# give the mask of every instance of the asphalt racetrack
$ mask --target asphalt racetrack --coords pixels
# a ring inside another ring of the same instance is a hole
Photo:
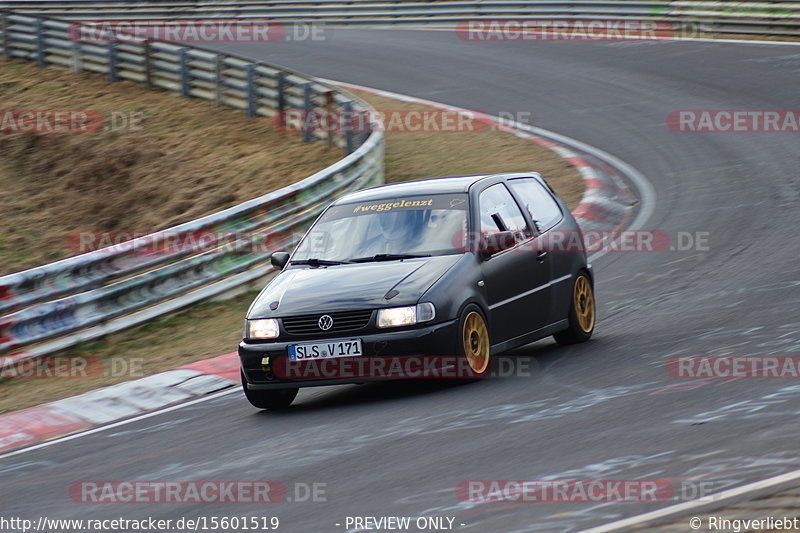
[[[707,235],[707,249],[605,254],[594,262],[600,319],[592,342],[565,349],[548,338],[498,359],[494,364],[517,370],[476,383],[382,384],[301,390],[293,408],[280,414],[253,410],[239,391],[135,422],[0,460],[0,501],[5,515],[58,518],[244,516],[280,516],[280,531],[303,533],[346,531],[346,516],[454,516],[454,530],[495,533],[574,531],[668,505],[672,501],[554,503],[464,502],[455,491],[463,480],[637,479],[710,481],[715,491],[800,468],[800,381],[788,379],[684,380],[672,378],[664,367],[670,357],[716,355],[800,355],[799,179],[800,141],[797,133],[679,133],[665,126],[670,111],[691,109],[800,110],[800,47],[714,42],[467,42],[446,31],[338,30],[327,41],[217,45],[223,49],[323,77],[402,93],[490,113],[531,112],[534,125],[579,139],[629,163],[649,179],[656,193],[652,213],[642,229],[665,231],[675,240],[678,232]],[[83,504],[70,499],[68,487],[84,480],[257,480],[278,480],[290,488],[290,501],[267,506],[240,504]],[[305,501],[297,484],[325,484],[316,501]]]

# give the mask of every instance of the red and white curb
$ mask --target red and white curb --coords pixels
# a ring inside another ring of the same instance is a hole
[[[72,397],[0,416],[0,452],[22,447],[85,430],[98,425],[105,424],[225,389],[240,382],[238,355],[234,352],[135,380],[105,387]]]
[[[234,352],[135,380],[105,387],[76,396],[0,416],[0,453],[84,431],[90,428],[130,418],[171,405],[208,395],[240,383],[238,354]],[[589,157],[583,157],[563,144],[506,123],[489,115],[439,103],[346,83],[331,82],[344,87],[368,92],[380,96],[463,114],[498,127],[521,138],[528,139],[555,152],[576,167],[584,181],[586,189],[581,201],[573,213],[583,230],[616,230],[626,223],[636,200],[611,166]]]

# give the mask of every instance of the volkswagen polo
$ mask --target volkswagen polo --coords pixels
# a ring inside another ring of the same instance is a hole
[[[311,226],[292,253],[277,250],[270,258],[278,273],[257,297],[248,310],[239,350],[242,384],[247,399],[256,407],[267,409],[285,408],[294,400],[300,387],[364,382],[379,379],[431,377],[481,378],[490,372],[490,356],[551,335],[562,345],[589,340],[596,324],[592,269],[587,260],[580,229],[563,202],[537,173],[510,174],[441,178],[386,185],[344,195],[327,208]]]

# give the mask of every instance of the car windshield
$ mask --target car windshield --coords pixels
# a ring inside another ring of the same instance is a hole
[[[298,246],[292,257],[292,263],[301,264],[321,265],[330,262],[357,262],[399,259],[410,257],[453,254],[463,252],[467,226],[467,194],[440,194],[394,198],[377,201],[350,203],[333,206],[324,213]]]

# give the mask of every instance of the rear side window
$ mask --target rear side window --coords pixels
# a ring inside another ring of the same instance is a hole
[[[562,213],[560,207],[548,191],[536,179],[530,178],[521,178],[509,180],[509,184],[514,192],[520,197],[531,218],[535,223],[539,231],[546,231],[558,224],[562,217]]]
[[[480,193],[479,201],[482,232],[495,233],[501,231],[513,231],[518,237],[528,238],[531,234],[521,210],[511,194],[503,184],[495,184]]]

